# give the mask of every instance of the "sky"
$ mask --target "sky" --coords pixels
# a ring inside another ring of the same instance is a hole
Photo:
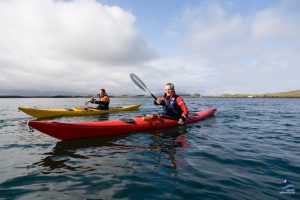
[[[1,0],[0,8],[0,90],[66,91],[81,94],[96,94],[100,88],[105,88],[108,94],[121,95],[146,94],[132,83],[129,74],[134,73],[139,76],[153,93],[163,93],[165,83],[174,82],[176,93],[198,93],[204,95],[218,95],[226,93],[262,93],[288,91],[300,89],[300,0],[265,0],[261,1],[245,0],[123,0],[25,0]]]

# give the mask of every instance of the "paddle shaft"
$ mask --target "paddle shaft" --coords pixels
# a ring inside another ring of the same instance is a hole
[[[86,102],[85,101],[85,106],[86,106],[92,101],[93,97],[91,98],[90,99],[90,100]],[[99,94],[94,95],[97,96]]]

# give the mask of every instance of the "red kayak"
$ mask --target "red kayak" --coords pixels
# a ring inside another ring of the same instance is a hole
[[[29,121],[28,124],[31,127],[39,131],[61,140],[74,140],[87,138],[100,137],[110,137],[119,135],[127,133],[149,131],[159,129],[163,129],[178,126],[177,120],[173,120],[164,118],[159,115],[155,114],[153,115],[149,115],[142,117],[137,117],[130,119],[124,119],[107,121],[91,122],[68,122],[64,123],[52,121]],[[185,124],[188,124],[203,120],[208,117],[212,116],[215,112],[216,108],[206,110],[197,112],[189,114],[188,118],[186,119]]]

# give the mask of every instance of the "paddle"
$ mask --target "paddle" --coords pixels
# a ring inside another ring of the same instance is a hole
[[[131,80],[141,89],[146,92],[148,92],[156,101],[157,99],[158,98],[154,96],[144,83],[136,74],[132,73],[130,75]]]
[[[89,101],[85,102],[85,107],[83,108],[87,108],[87,106],[93,99],[93,97],[91,97],[91,99]],[[97,96],[97,95],[96,94],[96,96]]]
[[[90,100],[86,102],[85,103],[85,107],[87,107],[87,105],[92,101]]]

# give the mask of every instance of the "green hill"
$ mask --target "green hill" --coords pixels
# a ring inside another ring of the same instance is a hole
[[[292,98],[290,97],[300,98],[300,90],[295,90],[291,91],[285,92],[271,93],[263,94],[264,97],[287,97]]]
[[[230,98],[300,98],[300,90],[291,90],[293,91],[281,92],[274,93],[256,94],[223,94],[219,97]]]

